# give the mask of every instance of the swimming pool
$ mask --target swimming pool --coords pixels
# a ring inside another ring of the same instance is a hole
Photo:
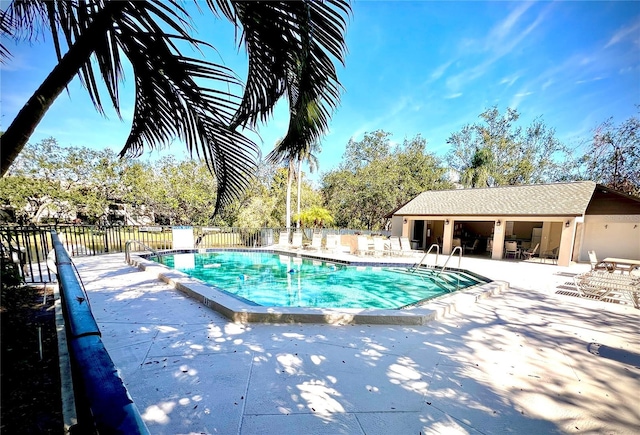
[[[182,253],[162,256],[162,264],[201,280],[247,302],[266,307],[362,308],[367,309],[397,309],[412,306],[454,291],[487,282],[463,272],[446,272],[438,276],[438,272],[430,269],[411,271],[405,267],[349,266],[316,259],[296,257],[265,252],[220,251],[203,253]]]

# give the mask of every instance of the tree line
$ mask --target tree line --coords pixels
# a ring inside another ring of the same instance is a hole
[[[344,63],[346,49],[345,34],[351,11],[349,2],[342,0],[327,2],[303,1],[233,2],[214,0],[206,2],[211,24],[223,17],[235,26],[236,44],[246,50],[249,65],[245,83],[224,65],[185,55],[182,46],[208,51],[212,42],[195,39],[190,23],[191,11],[178,1],[90,1],[26,2],[13,0],[0,13],[0,34],[9,39],[33,41],[40,32],[52,36],[58,63],[7,128],[0,143],[0,212],[14,211],[16,219],[36,222],[52,210],[54,218],[66,219],[76,213],[88,222],[124,217],[131,220],[146,218],[171,223],[289,226],[292,201],[299,205],[294,220],[307,225],[334,225],[374,229],[386,226],[388,214],[423,190],[456,187],[479,187],[590,179],[630,194],[640,195],[637,115],[617,125],[611,119],[600,124],[579,156],[555,138],[555,132],[539,118],[526,128],[517,127],[518,111],[509,109],[502,115],[495,106],[481,113],[479,123],[469,124],[449,137],[450,151],[443,159],[428,151],[420,135],[393,146],[386,131],[368,132],[361,141],[349,141],[340,166],[323,174],[319,189],[302,182],[301,163],[311,158],[339,102],[341,88],[334,65]],[[126,58],[133,67],[136,90],[131,132],[118,157],[112,150],[96,151],[81,147],[63,148],[52,138],[22,149],[47,110],[74,76],[81,78],[97,110],[102,113],[104,100],[120,115],[119,88],[123,75],[121,60]],[[289,130],[265,161],[260,161],[257,145],[241,133],[268,119],[278,101],[284,97],[289,103]],[[151,149],[165,146],[177,137],[201,160],[178,160],[169,156],[152,163],[129,159]],[[11,58],[8,47],[0,43],[0,62]],[[108,98],[100,97],[99,82],[103,83]],[[298,180],[296,193],[292,188],[294,179]]]
[[[295,174],[299,181],[297,190],[291,189],[292,171],[291,159],[266,159],[260,162],[245,191],[216,212],[218,186],[204,162],[167,156],[155,161],[121,158],[111,149],[93,150],[86,147],[61,147],[53,137],[27,146],[6,175],[0,179],[0,201],[5,219],[26,223],[50,220],[67,221],[77,218],[87,223],[121,222],[259,227],[285,227],[289,202],[300,204],[294,219],[304,226],[333,226],[375,230],[388,225],[390,213],[423,191],[459,187],[472,188],[582,180],[592,180],[629,194],[640,195],[639,119],[635,115],[617,125],[610,119],[599,125],[579,154],[556,139],[554,130],[538,118],[525,128],[517,126],[518,112],[509,108],[503,114],[494,106],[483,112],[478,123],[466,125],[448,137],[449,152],[442,158],[429,151],[426,140],[419,135],[394,145],[391,140],[391,133],[380,130],[366,133],[360,141],[348,141],[340,163],[336,168],[322,173],[318,186],[313,186],[298,169]]]

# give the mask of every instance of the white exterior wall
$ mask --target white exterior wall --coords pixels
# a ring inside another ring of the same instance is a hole
[[[640,215],[623,215],[597,216],[586,216],[583,228],[582,243],[580,249],[579,261],[588,261],[588,251],[594,250],[599,260],[608,257],[614,257],[640,260]]]
[[[394,215],[391,219],[391,235],[394,236],[401,237],[403,232],[403,217]]]

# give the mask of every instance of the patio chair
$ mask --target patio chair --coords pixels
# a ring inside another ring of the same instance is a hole
[[[522,258],[525,260],[530,260],[536,253],[539,247],[539,243],[535,245],[536,246],[532,249],[529,249],[523,252],[522,253]]]
[[[340,236],[336,234],[327,234],[326,239],[326,250],[330,252],[334,252],[338,251],[340,242]]]
[[[612,268],[610,264],[603,262],[598,261],[595,251],[588,251],[589,258],[591,266],[591,271],[605,270],[609,272],[613,272],[615,268]]]
[[[295,249],[299,249],[302,248],[303,244],[303,233],[301,232],[295,232],[292,237],[291,248]]]
[[[640,277],[628,275],[614,274],[608,272],[598,271],[590,271],[574,277],[574,282],[581,296],[586,297],[590,296],[600,300],[606,297],[613,299],[621,296],[627,298],[633,303],[634,307],[640,309]]]
[[[404,251],[402,249],[400,242],[400,238],[397,236],[393,236],[389,237],[389,249],[392,253],[392,255],[400,256],[404,255]]]
[[[277,247],[284,248],[288,248],[290,247],[289,240],[289,232],[287,231],[283,231],[279,233],[279,240],[277,246]]]
[[[373,255],[377,257],[383,256],[386,255],[391,255],[391,254],[386,248],[385,239],[381,237],[373,237]]]
[[[479,239],[475,239],[475,240],[471,246],[469,245],[465,245],[464,244],[463,249],[465,256],[469,251],[473,254],[476,250],[478,247],[479,243]]]
[[[559,247],[555,247],[555,248],[543,252],[540,257],[541,259],[545,259],[545,264],[547,258],[551,259],[554,264],[557,264],[558,253]]]
[[[505,243],[505,258],[509,258],[512,255],[514,259],[520,258],[520,257],[521,252],[517,245],[517,241],[508,241],[506,242]]]
[[[368,237],[363,235],[359,235],[358,237],[357,235],[357,248],[355,252],[356,255],[363,256],[373,252],[372,251],[370,252],[369,246],[369,242]]]
[[[411,244],[408,238],[409,237],[400,237],[401,250],[406,253],[408,254],[419,253],[423,253],[423,251],[421,250],[415,250],[411,248]]]
[[[323,238],[322,233],[314,233],[312,236],[312,240],[311,244],[305,247],[305,249],[310,249],[319,251],[322,250],[322,242]]]

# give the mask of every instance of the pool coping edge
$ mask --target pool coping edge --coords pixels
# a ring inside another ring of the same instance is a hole
[[[423,325],[457,311],[482,299],[503,293],[510,287],[507,281],[493,281],[439,297],[419,306],[401,310],[379,309],[335,308],[268,307],[248,304],[216,288],[186,274],[138,256],[130,255],[129,264],[153,276],[236,323],[311,323],[340,325],[345,324],[382,324],[405,325]]]

